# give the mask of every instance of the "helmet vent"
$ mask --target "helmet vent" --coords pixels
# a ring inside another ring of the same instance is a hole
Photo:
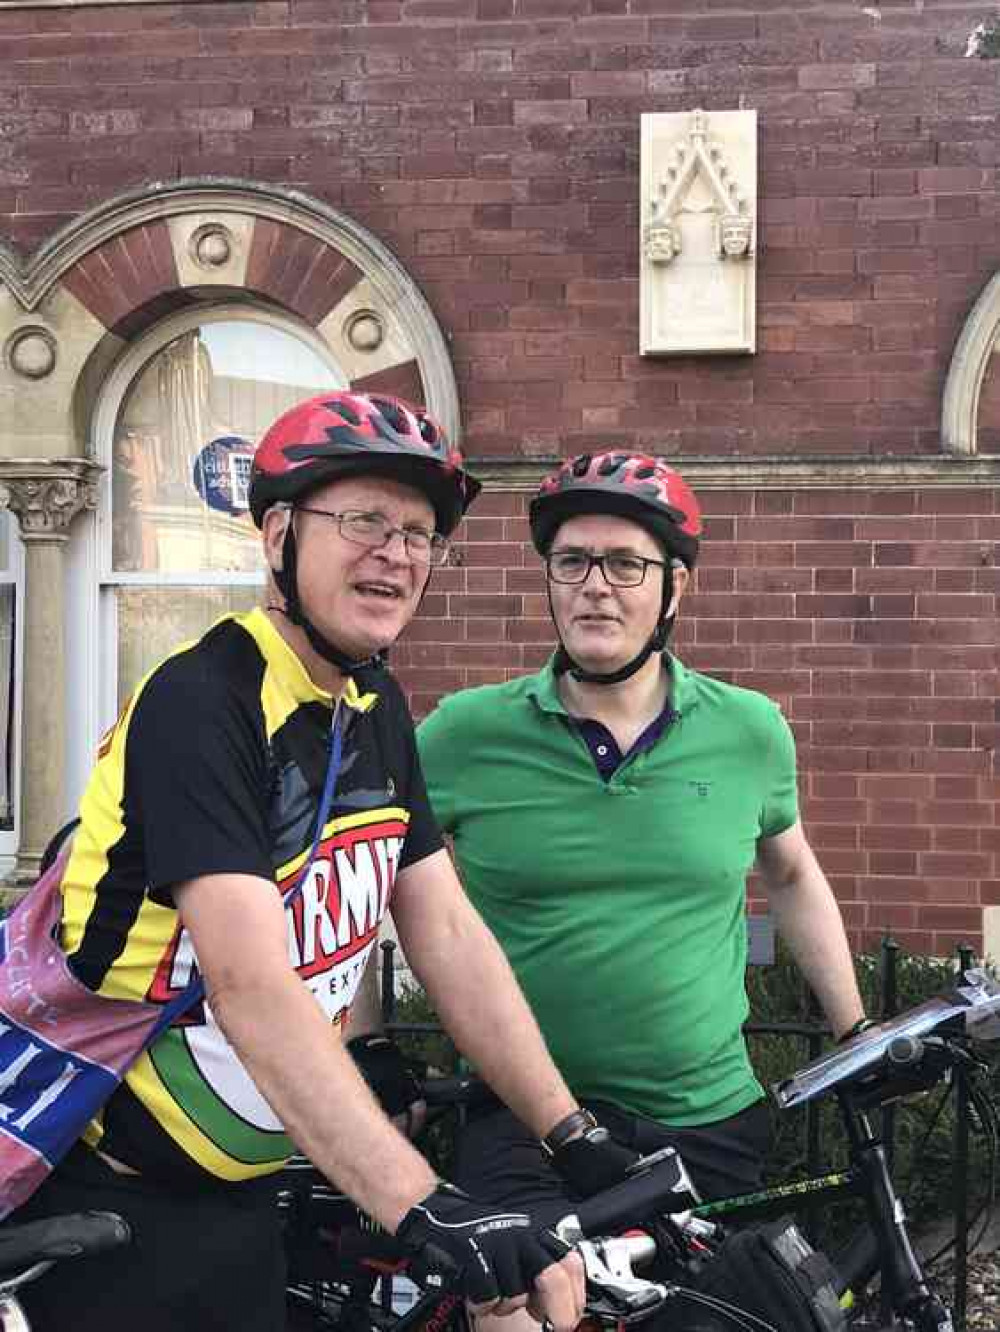
[[[330,410],[337,413],[341,417],[352,425],[357,426],[361,425],[362,418],[355,408],[349,404],[342,398],[334,400],[327,404]]]
[[[572,465],[573,474],[577,477],[582,477],[586,475],[590,467],[591,459],[590,455],[585,454],[579,456]]]
[[[409,434],[408,425],[405,417],[396,404],[388,400],[372,397],[371,401],[397,434]]]

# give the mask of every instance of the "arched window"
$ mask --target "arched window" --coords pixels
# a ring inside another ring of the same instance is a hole
[[[250,459],[261,434],[281,412],[307,396],[347,384],[346,377],[319,336],[306,324],[244,304],[187,310],[160,323],[121,356],[100,394],[94,419],[92,448],[105,469],[92,549],[77,562],[75,581],[95,589],[91,602],[98,705],[89,727],[89,750],[147,670],[186,639],[195,637],[225,612],[246,610],[258,602],[263,581],[259,536],[246,510]],[[90,754],[71,754],[79,786]]]
[[[0,862],[4,862],[16,852],[18,819],[17,776],[19,765],[19,750],[23,636],[20,629],[23,604],[22,547],[16,522],[9,513],[0,513]]]

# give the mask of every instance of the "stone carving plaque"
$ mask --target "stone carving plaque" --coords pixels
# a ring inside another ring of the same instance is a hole
[[[755,349],[757,136],[756,111],[693,112],[645,114],[641,119],[640,352],[644,355],[685,354],[697,352],[752,353]]]

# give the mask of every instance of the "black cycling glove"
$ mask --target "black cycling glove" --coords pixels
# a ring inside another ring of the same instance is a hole
[[[477,1200],[448,1184],[440,1183],[434,1192],[406,1213],[396,1232],[396,1239],[422,1260],[422,1266],[439,1273],[455,1273],[459,1291],[474,1303],[491,1303],[500,1298],[529,1294],[539,1273],[569,1252],[569,1246],[532,1220],[527,1214]]]
[[[386,1035],[359,1035],[347,1041],[347,1047],[365,1080],[389,1117],[405,1114],[414,1103],[422,1099],[422,1088],[398,1047]]]
[[[630,1169],[639,1158],[638,1154],[616,1142],[603,1127],[594,1125],[582,1134],[558,1147],[551,1155],[552,1166],[577,1198],[588,1198],[624,1181]]]

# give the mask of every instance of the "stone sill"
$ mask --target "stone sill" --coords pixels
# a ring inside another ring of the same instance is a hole
[[[935,455],[874,458],[862,455],[840,455],[802,459],[780,456],[693,456],[679,455],[666,458],[696,490],[723,489],[728,490],[850,488],[883,489],[997,486],[1000,482],[1000,455]],[[501,489],[532,490],[562,459],[552,455],[536,459],[468,458],[468,466],[476,478]]]

